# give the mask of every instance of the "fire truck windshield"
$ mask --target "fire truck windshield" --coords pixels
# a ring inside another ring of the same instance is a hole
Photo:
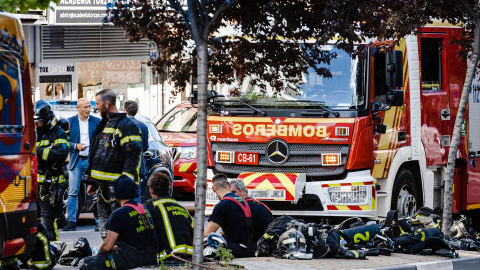
[[[316,68],[328,68],[332,77],[327,77],[318,75],[313,68],[309,68],[304,72],[296,85],[292,83],[287,83],[281,91],[275,91],[266,83],[266,88],[262,88],[257,81],[251,78],[246,78],[240,87],[229,87],[228,92],[223,89],[220,91],[225,97],[222,107],[234,107],[243,106],[238,102],[229,102],[227,100],[238,99],[258,108],[282,108],[295,106],[304,109],[318,109],[319,104],[331,110],[348,110],[365,108],[366,92],[365,82],[367,65],[366,61],[357,57],[352,58],[349,54],[333,45],[328,45],[321,48],[334,55],[329,64],[321,63]]]

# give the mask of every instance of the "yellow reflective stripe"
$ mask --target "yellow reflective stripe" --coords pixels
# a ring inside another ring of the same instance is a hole
[[[46,161],[47,161],[50,150],[50,148],[45,148],[42,155],[42,159]]]
[[[119,129],[109,128],[105,128],[103,131],[103,133],[116,134],[120,136],[118,137],[122,137],[122,133]]]
[[[39,142],[36,142],[36,147],[40,147],[42,146],[49,145],[50,143],[50,141],[48,140],[43,140]]]
[[[96,170],[92,170],[91,173],[91,177],[96,179],[103,180],[109,180],[113,181],[117,179],[117,178],[121,176],[121,174],[119,173],[109,173]]]
[[[193,247],[188,245],[187,245],[183,244],[185,245],[180,245],[176,247],[173,250],[172,248],[172,253],[180,252],[182,253],[193,254]]]
[[[54,145],[62,144],[66,144],[69,145],[69,142],[67,140],[63,139],[57,139],[56,141],[55,139]]]
[[[132,174],[125,172],[123,172],[121,173],[127,176],[131,179],[135,181],[134,176]]]
[[[170,255],[169,253],[168,255],[164,249],[161,253],[157,253],[157,260],[163,260],[169,257]]]
[[[164,224],[165,229],[167,234],[167,237],[169,241],[170,247],[172,247],[176,246],[175,240],[173,234],[173,233],[168,216],[168,214],[163,203],[168,202],[174,202],[173,200],[169,199],[163,199],[153,202],[154,205],[157,206],[162,213],[162,216]]]
[[[141,165],[142,157],[143,153],[141,152],[140,151],[139,160],[136,170],[137,172],[138,177],[139,175],[140,177],[140,173]]]
[[[59,240],[58,227],[57,223],[57,219],[54,219],[53,224],[54,228],[55,240],[53,241],[57,241]]]
[[[137,135],[131,135],[133,136],[128,136],[123,138],[123,139],[120,140],[120,145],[122,145],[130,141],[140,141],[141,143],[141,137]]]
[[[50,251],[50,247],[48,239],[40,232],[38,232],[36,236],[43,244],[42,244],[44,252],[45,260],[43,261],[32,261],[33,265],[39,269],[41,269],[46,268],[51,266]]]
[[[52,180],[53,181],[57,181],[55,182],[61,183],[65,182],[65,176],[63,175],[59,175],[59,176],[55,178],[54,176]],[[37,176],[37,182],[39,183],[43,183],[45,180],[45,175],[39,174]]]

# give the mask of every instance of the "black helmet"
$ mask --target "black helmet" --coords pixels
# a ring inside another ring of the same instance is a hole
[[[52,124],[52,120],[54,119],[54,114],[51,106],[47,101],[43,100],[40,100],[35,103],[34,110],[34,118],[35,122],[42,121],[48,126]]]
[[[59,125],[64,131],[68,133],[69,131],[69,123],[68,119],[64,118],[62,118],[58,120],[56,125]]]

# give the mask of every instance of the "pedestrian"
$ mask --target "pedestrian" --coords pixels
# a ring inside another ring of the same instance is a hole
[[[234,194],[241,197],[243,200],[247,201],[251,211],[254,225],[254,242],[256,243],[264,234],[269,224],[273,221],[273,217],[270,209],[264,204],[248,196],[247,190],[244,183],[242,179],[236,179],[231,181],[230,182],[230,191]]]
[[[95,97],[96,109],[100,112],[102,119],[94,133],[91,142],[89,153],[89,168],[82,179],[89,184],[87,188],[87,194],[92,195],[97,191],[97,212],[100,235],[104,240],[107,235],[107,230],[106,226],[109,216],[117,206],[115,200],[115,193],[113,187],[113,182],[122,175],[130,177],[138,186],[140,166],[140,156],[142,152],[140,132],[139,128],[127,117],[125,113],[119,113],[116,105],[116,95],[111,89],[105,89],[98,92]]]
[[[148,265],[152,265],[156,263],[156,254],[158,247],[157,237],[155,231],[152,218],[148,210],[145,209],[143,205],[134,201],[138,196],[137,190],[138,186],[132,179],[125,175],[121,175],[118,179],[114,181],[114,190],[117,202],[122,206],[115,210],[110,216],[108,220],[108,230],[107,235],[98,252],[98,256],[90,256],[81,260],[79,264],[80,269],[98,270],[101,269],[130,269]]]
[[[236,258],[253,256],[256,246],[253,240],[253,220],[251,216],[251,212],[248,204],[240,196],[233,194],[230,190],[230,185],[225,174],[217,174],[212,179],[212,188],[221,201],[215,206],[211,215],[208,220],[209,222],[204,232],[205,237],[215,232],[221,227],[224,233],[224,237],[227,242],[227,248],[231,250],[233,254]]]
[[[147,183],[152,199],[145,203],[146,207],[152,215],[159,243],[159,251],[157,257],[159,261],[168,259],[172,252],[193,255],[193,231],[194,221],[188,211],[169,195],[172,187],[171,180],[167,174],[160,172],[156,172],[150,176]]]
[[[130,100],[127,100],[124,104],[124,110],[126,114],[127,112],[127,117],[131,120],[140,128],[142,141],[142,149],[141,162],[140,177],[140,181],[144,181],[146,176],[146,170],[144,156],[143,154],[147,151],[148,151],[149,146],[148,144],[149,132],[148,128],[145,123],[136,119],[135,117],[138,111],[138,103],[134,101]],[[140,202],[140,196],[137,201]],[[139,191],[139,195],[141,196],[140,192],[140,188]]]
[[[62,217],[63,213],[63,193],[62,186],[65,181],[65,177],[63,167],[69,151],[68,137],[64,130],[56,124],[56,119],[49,103],[44,100],[40,100],[35,103],[34,114],[34,118],[37,138],[36,143],[36,151],[38,159],[38,169],[37,173],[38,189],[39,195],[37,201],[40,208],[40,219],[47,229],[47,236],[50,241],[58,241],[57,220],[63,221]],[[64,226],[66,224],[59,224]]]
[[[78,208],[78,195],[80,188],[82,176],[88,167],[88,158],[90,143],[91,139],[96,128],[100,122],[99,118],[90,115],[91,109],[91,104],[86,98],[80,98],[77,103],[78,114],[68,118],[70,125],[70,135],[69,139],[70,153],[70,160],[67,166],[69,178],[68,201],[67,205],[68,223],[63,229],[65,231],[76,231],[76,220]]]

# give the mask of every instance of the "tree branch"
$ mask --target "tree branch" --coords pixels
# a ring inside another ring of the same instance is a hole
[[[226,3],[228,0],[222,3],[222,4],[215,12],[211,20],[208,21],[208,17],[206,23],[204,30],[204,36],[208,37],[210,26],[216,21],[223,11],[227,9],[230,6]]]
[[[192,37],[193,35],[193,33],[191,23],[189,20],[189,16],[188,15],[183,9],[179,1],[175,0],[167,0],[172,8],[179,12],[183,18],[188,28],[192,33]]]
[[[479,16],[475,11],[471,5],[465,0],[458,0],[456,1],[461,3],[460,4],[464,6],[467,11],[474,19],[476,23],[477,23],[480,17]]]

